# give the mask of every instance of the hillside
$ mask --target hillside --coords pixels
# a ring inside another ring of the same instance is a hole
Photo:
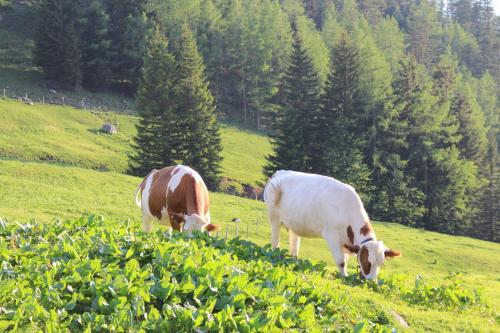
[[[133,202],[133,193],[140,179],[110,172],[103,172],[34,162],[0,161],[0,197],[4,198],[0,207],[0,215],[10,220],[47,222],[52,225],[54,217],[66,219],[89,213],[106,215],[106,227],[123,228],[128,224],[135,231],[140,230],[140,211]],[[403,257],[386,263],[382,270],[381,279],[391,283],[392,287],[413,290],[416,276],[421,276],[429,288],[449,285],[458,282],[466,291],[479,290],[485,303],[497,309],[500,304],[500,260],[497,255],[500,245],[463,237],[453,237],[404,227],[396,224],[373,223],[378,237],[391,246],[403,252]],[[381,309],[389,319],[391,309],[403,317],[415,331],[459,331],[465,328],[480,328],[480,331],[498,330],[493,309],[473,310],[456,305],[433,304],[431,295],[441,289],[430,289],[426,291],[428,300],[411,301],[398,294],[374,292],[354,281],[346,282],[334,279],[330,282],[334,288],[340,288],[351,300],[349,308],[358,302],[362,304],[373,304],[372,310]],[[213,221],[221,226],[218,236],[233,238],[236,232],[235,224],[229,221],[234,217],[239,217],[243,220],[239,228],[240,236],[262,246],[269,243],[270,231],[266,221],[264,205],[260,202],[216,193],[211,193]],[[337,270],[332,266],[331,256],[324,240],[305,240],[302,244],[300,258],[326,261],[333,273]],[[283,230],[282,237],[283,248],[287,249],[287,235]],[[350,259],[350,273],[355,274],[354,259]],[[461,276],[450,280],[450,276],[457,273]]]
[[[38,104],[31,106],[17,102],[0,100],[0,159],[16,159],[30,161],[44,161],[69,166],[76,166],[84,168],[125,173],[128,161],[127,155],[131,152],[131,145],[135,132],[135,124],[137,117],[118,113],[90,112],[73,108]],[[224,146],[222,168],[223,176],[234,179],[236,183],[245,183],[256,184],[263,180],[261,173],[264,162],[263,157],[270,152],[270,145],[265,137],[250,131],[245,131],[229,125],[223,125],[221,132],[222,142]],[[106,118],[111,118],[118,124],[119,134],[111,136],[101,133],[100,129]]]

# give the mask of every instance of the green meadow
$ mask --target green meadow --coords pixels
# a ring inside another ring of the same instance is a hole
[[[0,216],[10,223],[54,224],[56,220],[69,220],[90,214],[103,215],[109,231],[129,227],[133,231],[140,231],[140,209],[135,206],[133,194],[141,179],[125,174],[136,117],[117,113],[112,115],[119,125],[119,134],[113,136],[101,134],[99,129],[103,121],[100,114],[74,108],[35,104],[31,106],[11,101],[0,101]],[[339,278],[324,240],[303,239],[300,258],[325,262],[332,275],[318,283],[326,288],[334,288],[350,300],[344,305],[346,313],[358,308],[360,315],[352,317],[353,325],[360,320],[373,321],[378,315],[372,311],[381,311],[387,319],[384,325],[408,331],[427,332],[500,331],[500,255],[500,245],[464,237],[454,237],[383,222],[373,222],[378,237],[391,247],[402,251],[403,257],[385,262],[378,287],[360,283],[353,275],[347,281]],[[220,193],[211,193],[211,210],[214,223],[220,225],[216,238],[236,238],[237,228],[239,237],[263,246],[269,243],[270,233],[263,203]],[[223,175],[240,183],[256,184],[263,179],[261,171],[265,155],[269,153],[270,145],[265,137],[257,133],[242,130],[225,124],[221,129],[224,148]],[[406,329],[396,319],[395,314],[401,316],[410,326]],[[287,235],[283,230],[281,247],[287,249]],[[350,272],[355,275],[355,258],[350,258]],[[238,226],[230,220],[240,218],[241,222]],[[469,295],[480,295],[472,299]]]

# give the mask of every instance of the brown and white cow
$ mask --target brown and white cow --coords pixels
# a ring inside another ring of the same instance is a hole
[[[264,192],[264,200],[267,205],[269,218],[271,225],[271,241],[273,249],[279,246],[280,229],[282,225],[288,229],[290,251],[293,256],[298,256],[300,241],[300,237],[321,237],[326,240],[341,274],[347,277],[347,261],[350,254],[357,253],[361,276],[368,279],[376,279],[380,268],[385,259],[401,255],[396,251],[387,248],[382,241],[378,241],[375,234],[361,200],[352,186],[343,183],[330,177],[291,171],[277,171],[266,185]]]
[[[190,233],[195,230],[204,231],[212,231],[216,229],[216,226],[210,223],[209,202],[209,196],[207,188],[201,176],[194,170],[188,166],[180,165],[162,168],[161,170],[154,169],[146,176],[138,187],[135,193],[136,204],[142,208],[143,228],[144,232],[150,232],[152,229],[153,220],[157,220],[161,224],[166,226],[169,222],[173,229]],[[141,194],[141,200],[139,200],[139,194]]]

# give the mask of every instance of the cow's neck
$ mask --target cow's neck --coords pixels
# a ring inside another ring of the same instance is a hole
[[[370,222],[367,221],[355,226],[353,229],[355,237],[354,238],[354,244],[359,245],[363,244],[365,242],[372,240],[377,240],[376,237],[375,233],[372,227]]]

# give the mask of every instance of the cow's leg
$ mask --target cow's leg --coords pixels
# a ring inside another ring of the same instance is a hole
[[[329,234],[325,237],[334,258],[336,264],[340,272],[344,277],[348,277],[347,270],[347,260],[348,254],[345,253],[343,246],[337,236]]]
[[[207,213],[205,215],[205,219],[206,223],[211,223],[210,213],[208,210]]]
[[[348,276],[347,269],[348,262],[350,255],[350,254],[346,252],[344,248],[342,248],[342,249],[344,253],[344,270],[343,274],[344,276]]]
[[[153,225],[153,218],[148,214],[143,214],[142,225],[143,231],[147,233],[149,233],[152,231]]]
[[[275,214],[277,213],[272,210],[269,210],[268,212],[270,224],[271,224],[271,244],[273,249],[275,249],[279,247],[280,237],[280,228],[281,226],[279,214]]]
[[[292,256],[297,258],[298,256],[300,245],[300,237],[291,230],[293,229],[289,229],[289,240],[290,252]]]

